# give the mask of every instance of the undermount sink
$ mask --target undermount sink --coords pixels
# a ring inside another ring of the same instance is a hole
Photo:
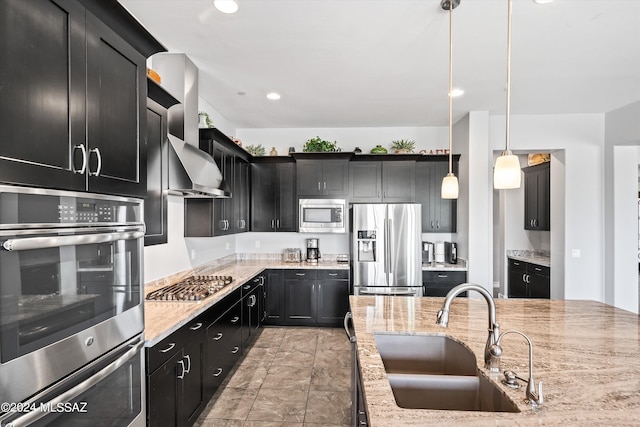
[[[402,408],[415,409],[450,410],[498,412],[520,412],[516,404],[504,394],[501,389],[484,376],[479,375],[475,355],[468,347],[446,336],[434,335],[417,335],[382,333],[375,333],[374,337],[386,371],[397,405]]]

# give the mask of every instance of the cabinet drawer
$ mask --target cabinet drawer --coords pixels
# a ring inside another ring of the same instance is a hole
[[[204,316],[200,316],[166,338],[154,346],[147,349],[147,372],[151,373],[168,360],[179,351],[195,336],[206,330],[206,323]]]
[[[509,258],[509,261],[508,266],[510,269],[517,270],[526,271],[527,262],[522,261]]]
[[[318,280],[349,280],[349,270],[344,270],[317,270],[317,276]]]
[[[466,271],[423,271],[423,282],[439,282],[458,283],[462,283],[466,282]]]
[[[293,269],[291,270],[284,270],[284,279],[313,280],[317,279],[317,270],[313,269]]]
[[[527,267],[527,271],[532,274],[537,274],[541,276],[550,277],[550,268],[548,267],[535,264],[529,264]]]
[[[223,315],[230,308],[235,304],[240,301],[241,297],[241,286],[235,289],[221,300],[217,302],[203,314],[203,316],[209,324],[215,321]]]

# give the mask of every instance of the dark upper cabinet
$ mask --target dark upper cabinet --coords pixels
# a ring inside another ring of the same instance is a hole
[[[539,165],[523,168],[525,189],[525,209],[524,228],[527,230],[537,230],[550,231],[550,163],[548,162]]]
[[[153,81],[148,79],[147,120],[146,147],[147,157],[146,179],[147,185],[147,195],[144,206],[145,224],[146,228],[145,237],[145,245],[161,244],[167,242],[167,201],[168,179],[168,163],[167,114],[167,108],[178,103],[176,99]]]
[[[339,197],[346,197],[348,193],[349,164],[348,159],[296,159],[297,185],[297,193],[298,197],[316,196]]]
[[[296,217],[295,192],[296,173],[295,164],[290,158],[254,158],[251,168],[251,231],[275,231],[286,232],[297,231]]]
[[[141,53],[130,44],[131,37],[122,38],[125,31],[140,32],[138,27],[126,19],[128,15],[117,2],[105,2],[62,0],[49,0],[34,2],[9,0],[0,2],[0,15],[4,18],[0,30],[0,38],[5,41],[0,44],[0,79],[3,83],[3,95],[0,100],[0,181],[16,184],[73,190],[139,196],[146,195],[146,166],[145,149],[147,88],[146,83],[146,56],[154,52]],[[118,33],[104,23],[103,18],[111,24],[119,22]],[[85,5],[100,15],[99,20]],[[165,50],[158,44],[154,51]]]
[[[397,203],[414,202],[416,195],[415,172],[416,164],[415,160],[399,159],[380,161],[354,161],[350,163],[349,197],[351,202],[362,203],[378,202]],[[368,159],[376,156],[367,156]]]
[[[437,159],[430,157],[422,161],[416,162],[415,183],[416,181],[416,202],[422,203],[422,231],[426,233],[429,232],[456,232],[457,222],[457,200],[453,199],[442,199],[441,194],[441,187],[443,178],[448,174],[448,162],[447,158]],[[452,163],[454,174],[458,174],[458,155]]]
[[[243,159],[236,157],[234,165],[234,184],[232,200],[233,204],[233,213],[232,228],[234,233],[240,233],[249,231],[249,217],[250,195],[250,166],[248,162]]]

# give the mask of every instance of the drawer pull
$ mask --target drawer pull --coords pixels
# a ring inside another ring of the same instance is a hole
[[[213,336],[213,340],[217,341],[221,339],[223,337],[223,333],[219,332],[214,338]]]
[[[534,267],[535,271],[539,271],[538,272],[542,271],[542,269],[537,267]]]
[[[237,323],[239,320],[239,316],[235,316],[231,321],[231,323]]]
[[[294,273],[298,276],[304,276],[307,274],[305,273]]]
[[[193,325],[189,328],[191,331],[195,331],[199,329],[203,326],[203,323],[201,322],[198,323]]]
[[[337,273],[328,273],[329,276],[336,276],[339,274]]]
[[[216,377],[217,377],[221,375],[223,371],[223,369],[222,368],[218,368],[216,372],[212,375]]]
[[[167,347],[161,350],[158,351],[161,353],[165,353],[171,350],[175,347],[176,344],[174,343],[170,343]]]
[[[246,290],[250,289],[251,285],[246,285],[242,288],[245,290]]]
[[[446,278],[449,276],[446,274],[438,274],[438,278]]]
[[[238,353],[239,349],[238,345],[237,347],[236,345],[231,352],[233,354],[234,354]]]

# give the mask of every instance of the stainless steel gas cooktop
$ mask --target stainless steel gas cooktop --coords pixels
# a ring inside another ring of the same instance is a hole
[[[233,282],[232,276],[217,276],[199,275],[197,276],[190,276],[178,283],[166,286],[151,292],[146,296],[146,300],[153,301],[199,301],[204,299],[227,286]]]

